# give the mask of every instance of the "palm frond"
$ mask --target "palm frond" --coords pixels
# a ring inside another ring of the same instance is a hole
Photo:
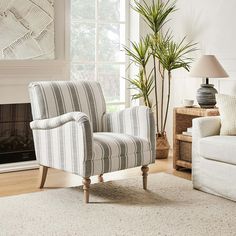
[[[192,58],[188,57],[189,54],[197,50],[196,45],[198,44],[189,42],[186,43],[186,38],[184,37],[179,43],[174,41],[172,37],[169,34],[168,36],[160,37],[158,44],[156,44],[155,53],[156,56],[165,70],[170,71],[180,68],[185,68],[183,69],[189,70],[190,69],[190,65],[193,61]]]
[[[134,1],[135,5],[131,7],[142,16],[144,20],[150,28],[153,31],[154,35],[158,34],[161,29],[166,22],[167,21],[167,17],[176,10],[176,1],[173,1],[169,0],[164,3],[160,0],[158,0],[155,4],[154,0],[153,3],[149,6],[146,1],[143,1],[143,4],[142,4],[138,2],[140,1],[136,0]]]
[[[130,42],[131,46],[130,48],[126,46],[123,46],[127,56],[129,56],[131,62],[132,62],[140,66],[145,67],[148,62],[150,56],[149,51],[149,38],[148,36],[144,38],[141,38],[139,42]]]

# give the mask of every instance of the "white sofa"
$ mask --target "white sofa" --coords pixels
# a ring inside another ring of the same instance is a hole
[[[201,118],[197,118],[193,120],[192,164],[192,171],[193,187],[196,189],[226,198],[236,201],[236,136],[219,136],[220,132],[221,122],[220,117],[205,117]]]

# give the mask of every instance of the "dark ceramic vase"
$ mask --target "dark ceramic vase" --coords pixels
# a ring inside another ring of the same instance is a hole
[[[215,95],[216,94],[218,93],[216,89],[215,89],[213,84],[201,84],[201,88],[198,89],[197,94],[197,101],[200,106],[200,107],[205,108],[214,108],[216,104],[216,100]]]

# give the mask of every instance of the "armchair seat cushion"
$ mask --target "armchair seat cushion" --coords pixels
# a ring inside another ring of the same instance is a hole
[[[211,137],[207,137],[200,139],[199,146],[199,154],[204,158],[213,160],[230,164],[236,165],[236,136],[209,136]]]
[[[148,140],[138,137],[130,135],[118,133],[100,132],[93,134],[94,147],[93,148],[93,160],[94,162],[103,160],[104,164],[113,162],[113,170],[118,170],[138,166],[149,163],[152,163],[150,152],[151,152],[151,144]]]

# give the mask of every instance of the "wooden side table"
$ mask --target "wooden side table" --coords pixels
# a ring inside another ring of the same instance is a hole
[[[194,118],[208,116],[215,116],[219,115],[219,112],[217,108],[210,109],[206,109],[197,107],[190,108],[180,107],[178,108],[174,108],[173,127],[173,165],[174,169],[179,169],[182,167],[191,169],[192,167],[192,138],[191,136],[183,135],[182,132],[188,130],[186,129],[192,127],[192,121]]]

